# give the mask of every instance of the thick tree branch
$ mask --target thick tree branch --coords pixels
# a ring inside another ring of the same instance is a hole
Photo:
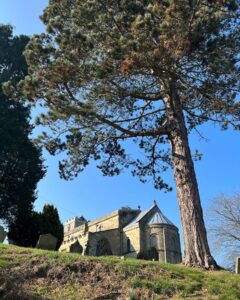
[[[110,120],[98,114],[92,110],[85,106],[85,104],[77,100],[72,93],[67,84],[65,84],[65,87],[68,94],[72,100],[77,101],[79,105],[83,108],[84,108],[84,111],[88,110],[89,117],[90,116],[94,117],[103,124],[109,125],[111,127],[121,132],[127,136],[132,137],[154,136],[164,135],[168,135],[171,133],[170,132],[167,126],[165,127],[161,127],[157,129],[149,130],[136,131],[132,131],[116,124],[116,122]],[[79,114],[79,110],[76,110],[78,109],[72,107],[71,109],[75,114]]]

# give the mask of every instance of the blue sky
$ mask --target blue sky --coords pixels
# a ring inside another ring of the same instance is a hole
[[[36,210],[40,210],[44,203],[52,203],[58,208],[60,217],[63,222],[75,215],[83,215],[88,219],[93,219],[124,206],[136,207],[140,204],[143,210],[152,205],[154,199],[158,201],[159,206],[169,219],[179,227],[181,233],[181,227],[175,190],[168,194],[154,189],[152,183],[142,184],[127,171],[119,176],[111,178],[103,177],[99,170],[96,169],[94,165],[91,165],[73,181],[66,182],[60,179],[58,175],[58,157],[50,157],[44,150],[44,155],[45,163],[48,168],[47,174],[43,180],[38,184],[38,199],[35,204]],[[240,190],[240,132],[235,132],[231,130],[223,132],[209,124],[200,128],[201,133],[206,137],[208,141],[200,140],[199,136],[192,134],[190,137],[190,144],[193,153],[196,148],[203,154],[203,160],[195,164],[196,170],[204,212],[206,212],[209,202],[216,196],[222,193],[231,194]],[[14,34],[32,34],[41,32],[45,29],[38,17],[46,5],[48,1],[44,0],[37,1],[27,0],[0,0],[0,23],[5,24],[10,24],[15,26]],[[172,173],[170,170],[164,178],[174,186]]]

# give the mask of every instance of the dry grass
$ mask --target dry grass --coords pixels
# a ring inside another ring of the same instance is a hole
[[[62,254],[55,252],[24,248],[0,244],[0,299],[25,300],[36,299],[40,300],[59,299],[63,300],[74,299],[108,300],[121,299],[135,300],[180,299],[224,299],[228,300],[240,299],[240,276],[232,274],[226,271],[210,272],[194,269],[187,268],[181,265],[161,264],[157,262],[152,262],[132,259],[122,260],[117,257],[83,257],[76,254]]]

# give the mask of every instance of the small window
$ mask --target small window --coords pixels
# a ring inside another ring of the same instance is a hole
[[[157,248],[157,239],[156,235],[151,235],[150,238],[150,244],[151,248],[154,248],[152,247]]]
[[[127,240],[127,253],[131,252],[131,245],[129,237]]]
[[[175,252],[178,248],[177,240],[175,236],[172,236],[171,239],[171,247]]]

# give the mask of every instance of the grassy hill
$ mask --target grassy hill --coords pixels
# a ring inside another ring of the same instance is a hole
[[[152,262],[132,259],[122,260],[117,257],[83,257],[76,254],[62,254],[55,252],[24,248],[8,245],[0,244],[0,299],[13,299],[17,300],[32,299],[40,299],[44,300],[51,299],[69,299],[100,300],[107,299],[111,300],[118,299],[140,300],[173,299],[240,299],[240,276],[232,274],[226,271],[208,272],[196,269],[192,269],[179,265],[161,264],[157,262]]]

